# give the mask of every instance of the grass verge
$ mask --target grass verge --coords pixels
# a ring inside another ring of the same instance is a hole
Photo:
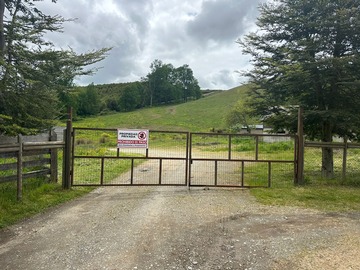
[[[313,185],[309,184],[304,186],[296,186],[289,184],[288,186],[259,189],[252,189],[251,194],[261,203],[266,205],[287,206],[293,206],[314,209],[329,212],[347,212],[360,211],[360,188],[356,187],[340,186]]]
[[[83,195],[95,189],[91,187],[78,187],[74,189],[66,190],[62,189],[61,184],[53,183],[47,183],[47,179],[42,178],[29,179],[24,182],[23,191],[23,197],[21,201],[17,201],[16,183],[6,183],[0,185],[0,228],[3,228],[12,224],[41,212],[51,207],[55,206]]]

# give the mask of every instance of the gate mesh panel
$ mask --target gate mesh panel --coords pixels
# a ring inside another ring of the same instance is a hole
[[[74,128],[74,162],[73,185],[161,185],[186,185],[186,167],[188,133],[182,132],[151,131],[149,134],[149,148],[117,148],[117,129],[96,129]]]
[[[192,160],[191,171],[191,185],[207,185],[230,186],[268,186],[269,176],[273,182],[279,183],[283,181],[289,182],[293,182],[294,178],[295,138],[291,136],[263,135],[227,134],[215,134],[191,133],[191,156]],[[280,172],[285,173],[285,177],[280,175]]]
[[[101,159],[93,158],[76,158],[74,161],[73,181],[73,185],[96,185],[100,184],[101,169]]]

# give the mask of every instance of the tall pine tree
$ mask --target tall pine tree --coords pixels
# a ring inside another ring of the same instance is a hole
[[[15,134],[20,133],[24,134],[33,133],[51,126],[54,120],[59,114],[59,95],[63,95],[73,84],[74,76],[92,74],[96,69],[85,69],[85,67],[104,59],[106,52],[110,49],[106,48],[83,54],[76,54],[72,49],[64,50],[56,49],[53,43],[43,37],[48,32],[61,32],[65,19],[60,16],[49,16],[42,13],[36,6],[36,1],[30,0],[0,0],[0,134]]]
[[[296,106],[300,105],[304,107],[305,113],[305,131],[308,136],[326,142],[331,142],[334,135],[347,136],[353,139],[359,139],[360,133],[360,86],[360,0],[275,0],[260,6],[260,15],[257,21],[259,30],[246,36],[243,40],[238,40],[244,52],[251,55],[254,66],[253,70],[246,74],[254,84],[252,106],[258,115],[262,115],[266,122],[276,129],[286,128],[295,132],[296,124]],[[328,177],[333,177],[333,153],[331,148],[323,148],[322,168],[323,176]]]

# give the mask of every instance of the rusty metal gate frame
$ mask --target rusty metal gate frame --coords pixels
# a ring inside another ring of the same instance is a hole
[[[117,129],[95,128],[72,128],[72,143],[71,174],[71,185],[74,186],[162,186],[177,186],[198,187],[235,187],[239,188],[260,187],[271,187],[271,169],[273,163],[286,163],[294,164],[294,180],[297,176],[298,167],[297,163],[298,149],[298,137],[295,135],[279,135],[273,134],[269,135],[263,134],[235,134],[197,133],[168,131],[162,131],[150,130],[150,134],[156,133],[175,134],[181,134],[186,136],[186,151],[184,157],[166,156],[152,156],[148,153],[152,151],[147,148],[145,156],[138,157],[130,156],[120,156],[118,148],[116,156],[93,156],[75,155],[75,139],[77,130],[106,131],[117,131]],[[259,159],[259,138],[268,136],[275,137],[284,137],[294,139],[294,158],[291,160],[275,160]],[[194,157],[193,152],[193,148],[194,144],[193,139],[194,136],[224,136],[228,137],[228,149],[227,158],[202,158]],[[100,178],[98,184],[80,184],[74,183],[74,162],[76,158],[89,159],[101,159]],[[131,160],[131,172],[130,183],[104,183],[104,164],[106,159],[118,159]],[[134,167],[135,160],[159,160],[159,176],[158,183],[144,183],[134,183]],[[266,186],[250,186],[244,184],[244,173],[245,163],[264,163],[268,165],[268,177]],[[185,162],[184,182],[171,184],[162,182],[162,165],[164,160],[176,160]],[[237,162],[241,164],[241,173],[239,173],[240,184],[236,185],[226,185],[218,183],[218,162]],[[253,137],[255,140],[255,155],[253,159],[245,159],[233,158],[232,153],[232,137]],[[198,161],[203,161],[214,162],[214,178],[212,183],[200,184],[192,183],[192,164]]]
[[[190,133],[189,154],[190,152],[189,161],[189,176],[188,187],[219,187],[242,188],[271,187],[271,167],[272,163],[286,163],[294,165],[294,182],[297,177],[298,171],[298,136],[294,135],[270,134],[234,134],[218,133],[220,134],[212,133]],[[294,156],[292,160],[259,160],[259,137],[268,137],[289,138],[294,139]],[[228,158],[193,158],[193,135],[214,136],[224,136],[228,137]],[[268,177],[266,186],[250,186],[244,184],[244,173],[245,163],[264,163],[268,164]],[[226,185],[218,184],[218,162],[237,162],[241,163],[240,185]],[[255,138],[255,155],[254,159],[237,159],[232,157],[232,138],[236,136],[237,137],[251,137]],[[195,161],[205,161],[214,162],[214,166],[215,170],[214,175],[213,184],[193,184],[191,180],[192,176],[192,166]]]
[[[96,128],[72,128],[72,147],[71,170],[71,186],[188,186],[189,158],[189,132],[166,131],[150,130],[149,133],[179,134],[186,135],[186,150],[185,157],[161,157],[159,156],[155,157],[149,155],[149,149],[146,149],[146,153],[144,157],[124,156],[120,156],[120,152],[117,148],[117,156],[107,156],[75,155],[75,144],[76,130],[106,131],[112,131],[116,132],[118,129]],[[74,183],[75,159],[79,158],[86,159],[101,159],[101,171],[100,175],[99,184],[78,184]],[[104,163],[106,159],[116,159],[131,160],[131,173],[130,184],[123,183],[109,184],[104,183]],[[159,160],[159,178],[157,184],[138,184],[134,183],[134,160]],[[167,184],[169,183],[162,183],[162,166],[163,160],[170,160],[185,161],[184,183]]]

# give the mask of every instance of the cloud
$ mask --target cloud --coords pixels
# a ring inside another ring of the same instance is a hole
[[[54,4],[49,1],[35,2],[45,14],[58,14],[66,18],[76,18],[75,22],[68,22],[64,24],[64,32],[60,34],[49,34],[48,37],[59,47],[63,48],[72,47],[77,53],[82,53],[105,47],[112,47],[110,54],[105,60],[95,66],[103,66],[93,77],[82,77],[77,79],[76,83],[84,85],[93,82],[97,84],[134,81],[139,80],[150,71],[149,67],[152,61],[159,59],[166,63],[170,63],[177,67],[188,63],[203,88],[219,88],[228,89],[240,84],[241,79],[235,71],[240,69],[248,64],[248,58],[244,58],[239,47],[235,44],[235,40],[252,28],[257,14],[256,8],[261,0],[105,0],[101,1],[89,0],[61,0]]]
[[[153,10],[153,5],[151,1],[145,0],[136,0],[132,1],[115,1],[114,5],[116,5],[118,10],[122,10],[124,14],[130,25],[135,32],[135,33],[140,34],[147,33],[150,25],[149,21],[149,17],[150,17]]]
[[[227,43],[232,41],[244,33],[252,22],[256,13],[256,8],[259,2],[256,0],[217,0],[215,1],[205,1],[202,3],[201,12],[195,16],[193,20],[188,23],[187,30],[190,35],[197,40],[204,43],[212,41],[218,43]]]

